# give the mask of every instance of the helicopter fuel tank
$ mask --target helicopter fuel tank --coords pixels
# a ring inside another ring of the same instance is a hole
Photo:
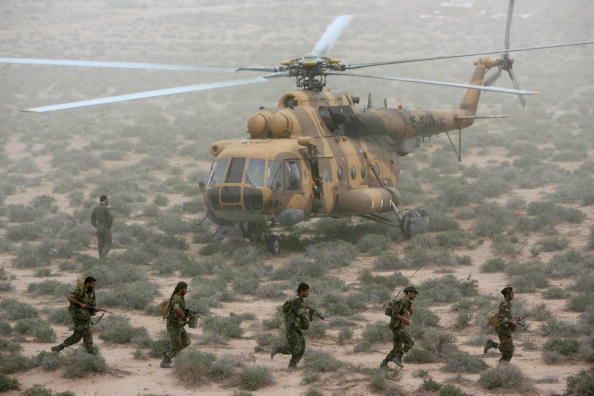
[[[400,193],[394,188],[389,187],[385,188],[360,188],[341,191],[338,196],[335,209],[337,213],[346,214],[370,214],[386,212],[392,210],[391,206],[391,202],[397,206],[400,204]]]

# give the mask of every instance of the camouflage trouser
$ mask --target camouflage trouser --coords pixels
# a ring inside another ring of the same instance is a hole
[[[82,337],[85,350],[89,353],[93,353],[93,341],[91,327],[89,321],[82,322],[76,321],[74,323],[74,333],[63,342],[62,344],[66,347],[70,346],[79,342]]]
[[[111,248],[112,242],[111,229],[97,229],[98,253],[100,258],[108,257],[107,256]]]
[[[170,338],[170,347],[166,354],[168,358],[172,359],[178,353],[185,348],[190,345],[190,341],[187,333],[183,327],[170,325],[168,323],[167,328],[167,332]]]
[[[401,356],[409,351],[413,346],[414,342],[410,336],[404,328],[394,329],[396,328],[391,328],[393,335],[393,348],[386,357],[387,360],[391,360],[397,356]]]
[[[512,332],[510,328],[506,326],[503,326],[496,329],[500,342],[498,349],[499,349],[502,355],[499,361],[504,361],[508,362],[512,359],[514,348],[512,337]]]
[[[293,327],[288,327],[286,330],[287,343],[278,348],[278,352],[282,354],[288,355],[292,355],[289,365],[289,367],[296,367],[297,363],[301,360],[305,351],[305,340],[301,330]]]

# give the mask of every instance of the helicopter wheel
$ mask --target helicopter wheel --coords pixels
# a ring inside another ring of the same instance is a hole
[[[421,208],[422,209],[413,209],[406,212],[403,217],[402,221],[401,228],[406,238],[409,239],[419,234],[424,233],[427,229],[428,224],[429,220],[428,214],[426,210]]]
[[[276,235],[270,235],[265,238],[265,242],[268,249],[272,255],[278,255],[280,252],[280,241],[278,236]]]

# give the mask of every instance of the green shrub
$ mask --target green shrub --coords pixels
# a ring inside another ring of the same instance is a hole
[[[457,316],[454,324],[454,328],[459,329],[465,328],[465,327],[469,326],[473,316],[471,312],[465,311],[460,311]]]
[[[391,238],[387,236],[378,234],[366,234],[358,241],[357,246],[360,251],[364,253],[368,253],[372,255],[377,255],[382,253],[387,249],[387,245],[391,242]]]
[[[423,335],[423,339],[419,341],[420,346],[432,353],[435,359],[442,359],[450,352],[455,349],[454,340],[455,342],[455,337],[448,332],[440,330],[434,329],[428,329]]]
[[[459,373],[478,373],[489,367],[486,363],[478,357],[462,351],[453,351],[445,354],[445,360],[446,364],[443,368],[445,371]]]
[[[566,356],[572,355],[576,354],[579,350],[579,346],[578,341],[574,339],[570,339],[552,338],[547,341],[543,346],[543,350],[548,351],[553,351],[558,352]]]
[[[30,283],[28,286],[28,292],[35,296],[45,295],[49,295],[57,297],[65,297],[72,289],[71,285],[54,280],[47,280],[37,283]]]
[[[310,337],[315,338],[321,338],[325,336],[326,336],[326,332],[329,327],[329,326],[326,322],[322,321],[313,321],[310,325],[310,327],[307,333]]]
[[[338,344],[340,345],[344,345],[347,341],[348,340],[352,339],[353,333],[353,331],[349,328],[344,327],[346,328],[342,328],[339,330],[338,339]]]
[[[31,359],[28,358],[17,352],[10,352],[8,353],[0,352],[0,373],[5,374],[11,374],[28,370],[29,369],[35,367],[35,362]]]
[[[392,340],[393,336],[391,331],[385,322],[381,321],[377,321],[371,324],[367,324],[362,334],[363,339],[368,342],[373,343],[386,342]]]
[[[246,368],[239,373],[238,383],[241,388],[249,390],[256,390],[274,383],[273,379],[272,372],[269,367],[259,366],[254,367]]]
[[[590,254],[586,254],[576,250],[572,249],[560,254],[557,254],[550,259],[546,266],[546,270],[551,276],[560,278],[571,277],[575,277],[594,269],[594,256]]]
[[[450,384],[444,384],[440,389],[439,396],[462,396],[463,394],[462,390],[454,385]]]
[[[323,396],[323,392],[322,392],[319,390],[311,387],[305,392],[304,396]]]
[[[378,270],[395,270],[405,268],[408,266],[408,263],[400,258],[399,256],[393,253],[384,253],[376,258],[373,265],[373,269]]]
[[[540,330],[543,336],[550,336],[571,337],[579,335],[579,331],[575,323],[569,322],[566,320],[560,321],[554,317],[552,317],[543,322],[540,327]]]
[[[492,259],[488,259],[485,263],[481,265],[481,272],[503,272],[505,269],[506,264],[504,260],[500,258],[490,258]]]
[[[150,357],[156,358],[160,358],[162,357],[164,352],[166,352],[169,348],[171,343],[169,338],[163,338],[152,341],[149,345],[150,353]]]
[[[66,358],[61,354],[43,351],[34,357],[35,365],[42,367],[46,371],[54,371],[61,367],[65,364]]]
[[[21,351],[22,349],[21,345],[17,343],[14,343],[6,339],[2,338],[0,338],[0,351],[15,352]]]
[[[18,390],[20,387],[18,380],[15,378],[11,378],[7,376],[4,374],[0,373],[0,393],[7,392],[13,390]]]
[[[419,289],[420,293],[417,298],[420,304],[432,304],[438,302],[451,302],[458,301],[465,297],[473,296],[478,294],[478,281],[471,279],[459,280],[452,275],[447,275],[441,278],[429,279],[424,281],[416,287]]]
[[[209,367],[215,362],[216,358],[213,354],[202,352],[195,350],[186,350],[176,357],[174,361],[174,372],[180,383],[181,383],[188,387],[201,386],[210,383],[209,374]]]
[[[25,223],[23,224],[19,224],[12,226],[7,227],[5,236],[9,240],[14,242],[23,241],[33,241],[42,237],[43,233],[41,229],[36,225],[29,223]]]
[[[325,372],[330,371],[335,371],[344,366],[344,363],[334,358],[330,353],[322,351],[310,351],[305,354],[304,367],[309,370]]]
[[[579,293],[571,296],[567,302],[567,309],[574,312],[584,312],[592,310],[594,306],[594,292],[582,292],[584,293]]]
[[[572,375],[567,377],[567,386],[566,395],[571,396],[585,396],[594,394],[594,368],[590,368],[589,370],[583,370],[579,371],[576,375]]]
[[[408,352],[404,357],[404,361],[410,363],[418,363],[422,364],[425,363],[432,363],[436,361],[434,355],[431,351],[425,349],[417,348],[415,347]]]
[[[322,242],[312,245],[307,248],[307,256],[313,259],[317,263],[327,268],[334,268],[348,266],[358,253],[357,248],[350,243],[342,241],[332,241],[330,242]]]
[[[109,315],[96,326],[96,328],[100,333],[100,338],[112,343],[121,344],[133,343],[138,344],[146,341],[149,337],[147,330],[143,327],[134,327],[130,325],[128,318],[118,315]]]
[[[77,349],[66,356],[64,377],[69,378],[85,378],[92,374],[99,373],[103,373],[107,371],[108,367],[103,357],[97,354],[90,354],[82,349]]]
[[[481,387],[488,389],[501,389],[510,391],[525,392],[531,389],[527,379],[518,367],[512,364],[502,364],[481,373],[478,383]]]
[[[56,341],[56,334],[48,322],[42,320],[38,318],[34,319],[28,318],[30,319],[22,319],[17,322],[14,327],[15,331],[21,334],[32,336],[38,342],[42,342],[47,343]]]
[[[422,387],[424,390],[431,391],[435,391],[439,390],[442,386],[443,385],[439,383],[430,378],[425,378],[423,381]]]
[[[234,374],[236,368],[239,368],[243,366],[243,360],[241,356],[235,355],[226,354],[217,358],[217,360],[211,364],[209,372],[210,377],[216,380],[222,380],[226,379],[230,377]]]
[[[0,320],[0,335],[7,335],[11,334],[13,330],[12,327],[8,321],[4,321]]]
[[[38,313],[36,309],[31,305],[26,303],[22,303],[12,298],[1,300],[0,305],[0,310],[4,311],[6,315],[9,320],[16,320],[20,319],[33,318],[37,317]]]
[[[159,293],[157,286],[151,283],[144,281],[135,281],[137,282],[119,284],[116,289],[104,291],[98,291],[97,299],[107,306],[116,306],[134,309],[144,309]]]
[[[566,293],[562,288],[556,287],[552,287],[547,289],[542,293],[543,298],[548,299],[560,299],[564,298]]]
[[[224,339],[233,338],[239,338],[243,335],[243,330],[240,326],[243,320],[242,317],[230,312],[229,317],[223,317],[214,315],[205,318],[203,324],[203,331],[208,334],[213,335],[221,335]]]
[[[541,251],[548,252],[563,250],[569,246],[569,242],[566,238],[562,238],[551,236],[553,237],[548,237],[537,241],[537,245],[539,246]]]

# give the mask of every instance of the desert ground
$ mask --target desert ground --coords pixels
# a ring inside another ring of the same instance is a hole
[[[594,326],[594,80],[594,46],[514,54],[514,69],[523,88],[539,91],[523,109],[514,95],[483,94],[478,114],[508,114],[510,118],[478,121],[463,133],[463,162],[458,161],[446,136],[436,136],[400,161],[400,188],[405,208],[426,207],[431,220],[427,233],[406,240],[398,230],[357,218],[316,218],[279,232],[283,252],[273,257],[263,245],[248,243],[236,229],[223,243],[209,240],[216,225],[203,220],[205,205],[197,183],[207,179],[212,157],[207,150],[216,140],[245,137],[247,118],[261,106],[274,106],[281,93],[295,88],[290,80],[40,114],[18,112],[23,108],[239,77],[226,74],[0,64],[0,391],[10,395],[183,395],[199,393],[207,395],[394,395],[585,394],[593,389]],[[0,4],[0,57],[97,60],[214,65],[271,65],[308,53],[334,15],[356,15],[332,51],[345,62],[356,63],[502,48],[507,1],[375,1],[363,2],[223,1],[59,0],[42,2],[6,0]],[[512,47],[593,39],[594,4],[589,1],[518,1],[512,33]],[[79,279],[96,276],[98,304],[111,311],[93,329],[100,358],[88,360],[72,346],[57,357],[47,352],[71,333],[65,297]],[[327,317],[306,332],[307,351],[299,371],[287,371],[288,356],[270,357],[270,349],[283,335],[279,308],[302,280],[312,285],[310,303]],[[463,90],[343,78],[329,79],[329,86],[365,98],[370,91],[376,101],[413,108],[457,108]],[[168,298],[179,279],[190,283],[187,305],[203,312],[197,329],[188,329],[192,343],[172,370],[158,367],[166,336],[157,304]],[[515,331],[513,368],[499,384],[494,380],[499,354],[494,350],[483,356],[484,341],[497,335],[483,323],[501,300],[500,290],[508,284],[515,286],[514,314],[526,316],[527,328]],[[378,370],[379,363],[392,347],[385,304],[410,283],[420,289],[410,331],[416,344],[402,369]],[[458,82],[470,79],[474,57],[385,67],[376,73]],[[113,247],[108,262],[97,260],[97,244],[89,216],[100,194],[108,194],[114,216]],[[512,87],[505,74],[494,85]]]

